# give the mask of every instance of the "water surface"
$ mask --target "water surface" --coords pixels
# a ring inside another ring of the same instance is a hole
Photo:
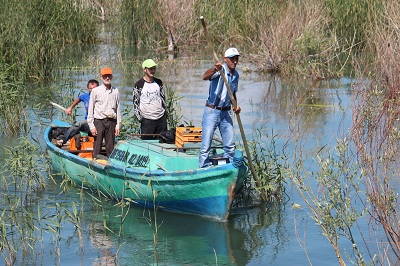
[[[77,187],[63,193],[60,188],[62,177],[55,177],[56,183],[48,182],[48,186],[38,198],[38,204],[50,215],[57,213],[53,203],[59,204],[61,209],[72,209],[75,204],[81,215],[79,223],[82,230],[82,238],[74,224],[66,219],[61,222],[60,239],[56,240],[55,234],[46,230],[43,235],[43,246],[38,245],[38,258],[31,258],[31,264],[54,265],[205,265],[306,265],[310,263],[317,265],[338,265],[333,249],[309,217],[307,208],[293,210],[290,205],[295,202],[304,205],[288,180],[285,197],[281,203],[273,203],[264,208],[234,209],[230,219],[226,224],[198,217],[166,213],[158,210],[155,218],[152,210],[116,206],[116,202],[104,199],[99,203],[87,192],[82,193]],[[259,129],[263,132],[261,141],[266,145],[271,141],[271,136],[276,135],[278,153],[285,144],[289,152],[293,143],[293,127],[302,138],[305,153],[313,151],[323,145],[334,146],[336,138],[348,130],[351,124],[351,117],[349,106],[351,101],[350,80],[345,78],[334,82],[295,84],[281,80],[277,77],[257,74],[256,67],[247,62],[244,54],[238,66],[240,76],[238,102],[242,109],[241,117],[247,140],[253,140]],[[99,69],[105,65],[114,69],[113,85],[119,88],[125,106],[131,105],[133,83],[141,77],[140,62],[145,58],[118,47],[108,45],[86,50],[85,58],[92,58],[75,69],[65,70],[64,81],[53,84],[34,84],[32,89],[36,91],[36,101],[46,104],[51,100],[63,103],[62,87],[72,90],[75,97],[84,90],[88,79],[97,78]],[[181,96],[179,103],[183,117],[182,122],[200,126],[202,114],[208,90],[208,82],[200,79],[204,71],[213,65],[212,57],[191,58],[181,57],[169,61],[163,54],[152,54],[159,64],[156,75]],[[30,116],[33,134],[40,137],[50,119],[48,109]],[[242,141],[238,127],[235,123],[236,140],[239,145]],[[84,108],[77,108],[77,119],[83,119]],[[55,110],[53,118],[63,118],[62,113]],[[351,245],[344,240],[342,245],[351,251]],[[60,258],[55,254],[58,246],[60,251]],[[97,62],[93,66],[88,62]]]

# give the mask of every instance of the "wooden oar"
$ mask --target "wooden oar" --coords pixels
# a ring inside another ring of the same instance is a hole
[[[52,105],[64,111],[65,112],[66,110],[67,109],[62,106],[56,103],[52,102],[50,102]]]
[[[260,194],[263,201],[266,201],[266,196],[264,191],[261,187],[261,184],[259,180],[253,164],[251,159],[251,155],[248,146],[246,138],[239,113],[236,113],[237,120],[240,131],[242,138],[245,150],[252,175],[257,187],[260,188]],[[224,81],[226,87],[230,97],[233,108],[236,110],[237,104],[237,103],[230,88],[229,83],[222,69],[219,72]],[[210,47],[212,48],[214,57],[216,63],[220,62],[220,60],[217,55],[212,45],[211,40],[208,35],[208,33],[204,17],[202,16],[201,15],[200,19],[207,39]]]

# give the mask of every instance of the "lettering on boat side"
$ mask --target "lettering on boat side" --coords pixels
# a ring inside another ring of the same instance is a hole
[[[149,156],[144,155],[132,154],[128,161],[129,164],[132,165],[142,167],[146,167],[148,165],[149,161]]]
[[[145,155],[134,154],[130,155],[131,154],[127,151],[118,149],[114,149],[110,157],[112,159],[123,162],[128,162],[128,164],[133,166],[140,167],[147,167],[150,161],[149,156]]]
[[[117,149],[114,149],[111,155],[110,154],[110,158],[123,162],[124,162],[127,160],[125,159],[129,157],[129,153],[130,152],[121,150]]]

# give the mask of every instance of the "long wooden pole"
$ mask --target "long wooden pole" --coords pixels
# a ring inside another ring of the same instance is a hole
[[[64,111],[66,111],[66,108],[56,103],[52,102],[50,102],[52,105]]]
[[[247,142],[246,138],[239,113],[236,113],[236,116],[238,124],[242,138],[245,150],[252,175],[257,187],[260,188],[260,194],[263,201],[266,201],[266,196],[264,191],[261,187],[261,184],[259,180],[256,172],[253,165],[249,148]],[[219,72],[224,81],[226,87],[230,97],[232,105],[234,110],[236,110],[237,104],[237,103],[232,92],[227,79],[221,68]],[[215,62],[217,63],[220,62],[220,61],[212,45],[211,40],[208,35],[208,31],[206,25],[205,20],[203,16],[201,16],[200,19],[207,39],[210,47],[212,48]]]

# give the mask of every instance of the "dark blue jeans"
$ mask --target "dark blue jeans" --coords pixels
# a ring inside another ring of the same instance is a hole
[[[61,138],[64,144],[71,138],[76,134],[81,131],[86,133],[90,133],[90,129],[88,124],[86,120],[83,121],[75,122],[72,126],[67,129]]]

